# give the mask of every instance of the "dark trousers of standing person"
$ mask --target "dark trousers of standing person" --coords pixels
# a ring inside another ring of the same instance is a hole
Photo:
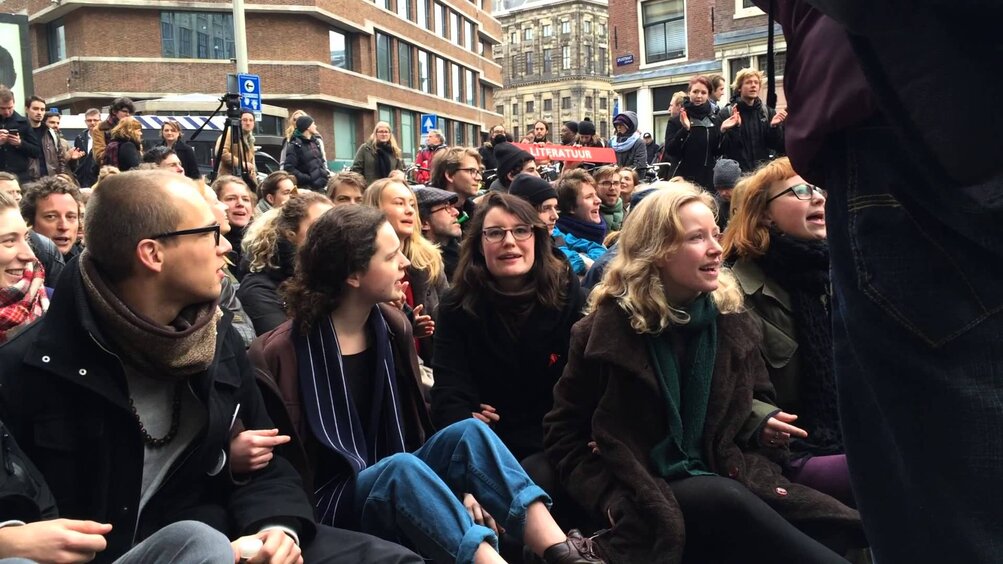
[[[978,186],[953,186],[888,127],[874,122],[830,141],[825,152],[828,237],[832,262],[834,350],[841,418],[853,489],[877,563],[1003,562],[1003,312],[1003,177]]]

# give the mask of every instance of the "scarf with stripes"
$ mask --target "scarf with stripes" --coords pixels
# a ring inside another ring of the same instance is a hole
[[[318,522],[331,525],[352,511],[353,495],[350,486],[359,472],[387,456],[405,451],[403,423],[396,380],[396,366],[390,339],[390,330],[378,307],[374,307],[367,322],[376,348],[376,369],[373,375],[373,405],[368,409],[357,409],[351,397],[342,362],[342,355],[333,323],[329,317],[319,323],[306,335],[296,337],[299,382],[304,411],[311,432],[322,446],[344,458],[351,473],[337,472],[316,490]]]

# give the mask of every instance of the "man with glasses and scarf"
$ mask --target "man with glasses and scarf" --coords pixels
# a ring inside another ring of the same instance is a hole
[[[11,433],[48,482],[61,515],[110,525],[99,532],[107,543],[95,561],[110,562],[177,521],[193,520],[208,524],[233,541],[235,560],[240,546],[261,541],[261,547],[249,561],[288,564],[311,562],[417,562],[417,557],[405,550],[368,536],[316,526],[311,506],[293,467],[277,455],[266,468],[248,475],[232,475],[228,465],[230,439],[237,424],[254,430],[272,428],[239,335],[232,326],[232,314],[218,307],[226,255],[230,248],[209,205],[189,178],[163,171],[138,171],[109,176],[89,201],[86,229],[87,249],[64,268],[47,315],[0,348],[0,410]]]

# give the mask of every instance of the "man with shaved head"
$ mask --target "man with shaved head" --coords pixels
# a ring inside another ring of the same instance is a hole
[[[107,177],[87,203],[86,250],[67,264],[54,292],[48,314],[0,348],[0,411],[8,428],[47,481],[62,516],[111,526],[90,534],[102,536],[107,546],[98,553],[97,562],[110,562],[176,521],[195,520],[209,525],[232,541],[235,561],[246,543],[261,544],[249,562],[292,564],[308,562],[421,562],[412,552],[369,536],[318,526],[295,469],[278,455],[265,468],[246,475],[233,475],[229,463],[229,439],[240,429],[273,429],[244,352],[244,344],[232,324],[232,313],[218,307],[228,245],[211,207],[192,181],[175,173],[157,170],[128,172]]]

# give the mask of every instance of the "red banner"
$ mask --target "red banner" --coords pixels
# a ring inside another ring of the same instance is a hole
[[[514,145],[532,154],[536,160],[565,161],[596,163],[616,163],[615,152],[609,148],[572,146],[549,144],[537,144],[515,143]]]

